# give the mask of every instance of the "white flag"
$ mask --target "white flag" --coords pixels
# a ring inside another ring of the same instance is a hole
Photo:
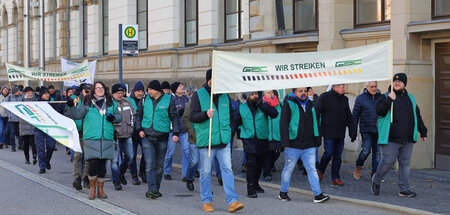
[[[381,43],[346,49],[314,52],[292,53],[244,53],[213,51],[212,74],[212,93],[229,93],[279,89],[337,84],[354,83],[372,81],[387,80],[392,78],[393,74],[393,64],[392,41],[388,41]]]
[[[88,83],[93,84],[96,71],[96,64],[97,60],[95,60],[90,62],[89,61],[90,78],[82,79],[79,81],[82,83]],[[60,59],[61,63],[61,69],[64,73],[64,71],[68,71],[80,65],[78,63],[70,61],[69,61],[63,58]],[[80,82],[76,81],[65,81],[64,84],[64,86],[74,86],[72,85],[78,86]]]
[[[21,118],[50,136],[58,142],[69,148],[70,148],[77,152],[82,152],[79,140],[79,136],[75,122],[71,119],[64,116],[55,111],[49,104],[48,102],[4,102],[0,104],[14,114]]]

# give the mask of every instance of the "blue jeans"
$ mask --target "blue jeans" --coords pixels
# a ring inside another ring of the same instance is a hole
[[[186,132],[184,133],[180,133],[179,136],[179,142],[181,146],[182,152],[182,177],[186,177],[186,173],[190,160],[190,155],[188,137],[188,133]],[[172,139],[172,134],[173,133],[169,134],[169,138],[166,155],[165,154],[164,167],[164,174],[166,175],[171,175],[173,157],[175,153],[177,143],[174,143]]]
[[[45,133],[35,128],[34,131],[34,141],[36,146],[38,157],[39,166],[40,170],[44,170],[46,168],[47,164],[49,164],[55,147],[56,141]]]
[[[19,129],[19,122],[10,122],[10,130],[11,128],[9,135],[9,139],[11,147],[14,149],[16,148],[16,143],[15,138],[16,136],[18,140],[18,144],[21,148],[23,145],[23,140],[21,136],[18,134],[20,134]]]
[[[190,161],[187,170],[186,175],[186,179],[190,181],[192,181],[194,180],[195,172],[198,168],[199,160],[199,150],[196,145],[197,144],[189,144],[190,157]]]
[[[8,145],[10,144],[9,137],[10,132],[11,128],[10,127],[9,118],[7,117],[2,117],[3,123],[2,123],[3,125],[1,135],[0,143]]]
[[[284,154],[285,152],[285,165],[282,172],[281,181],[281,185],[280,192],[288,192],[289,187],[292,173],[297,163],[298,159],[301,159],[305,168],[307,172],[308,180],[315,197],[316,196],[323,192],[321,192],[320,184],[315,165],[316,159],[316,154],[317,148],[312,148],[304,149],[304,150],[292,148],[286,148]]]
[[[322,156],[321,160],[319,164],[319,172],[324,173],[330,160],[333,159],[332,162],[331,176],[332,180],[340,179],[340,174],[339,174],[342,161],[341,157],[344,147],[344,139],[332,139],[324,138],[324,147],[325,151]]]
[[[164,158],[167,148],[167,140],[157,140],[159,141],[151,140],[145,136],[142,140],[143,153],[145,157],[146,166],[146,170],[148,185],[148,191],[159,191],[162,178],[163,170]]]
[[[220,165],[217,158],[214,159],[215,165],[215,170],[217,179],[218,178],[222,178],[222,175],[220,169]],[[231,154],[232,152],[232,150],[234,142],[234,138],[232,136],[230,144],[231,150]],[[246,163],[245,152],[244,150],[244,163]]]
[[[372,151],[372,173],[375,173],[379,164],[381,158],[380,153],[380,147],[377,143],[378,137],[378,133],[361,133],[362,138],[362,142],[361,151],[356,162],[356,166],[361,167],[363,166],[365,161],[368,157],[371,151]]]
[[[133,157],[133,153],[132,142],[131,137],[129,138],[118,138],[117,143],[115,143],[117,150],[114,154],[114,158],[111,163],[112,179],[113,182],[118,182],[118,177],[120,176],[124,176],[126,170],[131,163],[131,158]],[[122,151],[125,155],[124,158],[120,163],[119,161]]]
[[[133,150],[133,157],[130,166],[130,172],[132,175],[136,175],[138,171],[137,168],[137,164],[136,159],[138,146],[140,145],[141,146],[141,150],[142,152],[140,161],[139,172],[145,172],[146,166],[144,155],[143,153],[142,140],[139,136],[138,138],[132,138]]]
[[[231,152],[230,143],[224,148],[211,148],[211,157],[208,157],[208,148],[199,148],[200,160],[200,193],[201,199],[203,203],[212,203],[213,197],[211,191],[211,177],[212,165],[213,159],[217,157],[220,167],[222,175],[224,192],[225,192],[227,205],[229,205],[233,202],[238,201],[238,197],[235,191],[234,186],[234,176],[231,163]]]

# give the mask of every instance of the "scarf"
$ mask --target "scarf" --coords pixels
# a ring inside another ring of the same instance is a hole
[[[263,101],[269,104],[270,106],[275,107],[279,104],[279,101],[277,97],[273,97],[269,98],[265,96],[263,97]]]

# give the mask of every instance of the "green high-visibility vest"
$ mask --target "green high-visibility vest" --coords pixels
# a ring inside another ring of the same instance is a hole
[[[135,101],[136,100],[130,97],[125,98],[128,99],[132,105],[135,111],[137,111],[137,105]]]
[[[142,127],[147,129],[153,126],[154,130],[159,132],[168,133],[170,132],[170,127],[169,108],[171,97],[170,95],[164,94],[156,106],[155,111],[153,108],[153,102],[150,96],[148,95],[144,98],[143,109]]]
[[[249,108],[247,103],[245,103],[240,105],[239,111],[242,119],[242,124],[240,127],[240,138],[246,139],[250,139],[254,137],[256,133],[257,139],[268,139],[269,128],[269,124],[268,119],[264,112],[258,107],[257,108],[254,118],[250,109]]]
[[[378,118],[377,125],[379,137],[378,138],[378,144],[388,144],[391,122],[391,113],[390,108],[389,110],[386,115],[386,116]],[[414,116],[414,127],[413,142],[417,142],[418,131],[418,127],[416,111],[416,101],[414,97],[409,93],[408,94],[408,95],[412,103],[412,105]],[[389,93],[388,91],[385,95],[387,97]]]
[[[114,126],[112,122],[105,119],[110,114],[114,115],[115,111],[117,107],[117,104],[114,100],[112,105],[108,107],[106,113],[102,116],[95,106],[92,104],[89,105],[89,111],[85,116],[83,120],[83,140],[98,140],[102,138],[102,132],[98,132],[103,130],[103,138],[107,140],[114,140]]]
[[[300,121],[300,115],[299,108],[301,108],[298,104],[292,101],[288,101],[289,106],[291,111],[291,116],[289,126],[289,136],[290,140],[295,140],[298,136],[298,128]],[[314,107],[312,107],[313,122],[314,136],[318,137],[319,136],[317,120],[316,112]]]
[[[218,100],[219,109],[213,104],[214,114],[212,118],[211,135],[211,145],[213,146],[218,145],[222,143],[229,143],[231,140],[230,112],[230,103],[229,99],[228,94],[222,94]],[[196,132],[197,147],[207,147],[209,143],[209,131],[210,119],[200,123],[194,123],[194,128]],[[211,107],[211,98],[209,93],[205,88],[201,88],[201,89],[197,91],[202,112],[209,110]]]
[[[281,108],[283,104],[281,102],[274,108],[278,111],[278,115],[277,117],[273,119],[268,116],[269,124],[269,141],[275,140],[276,141],[281,141],[280,132],[280,127],[281,109],[283,108]]]

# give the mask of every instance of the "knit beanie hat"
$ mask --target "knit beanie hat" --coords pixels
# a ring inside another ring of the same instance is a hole
[[[113,94],[120,91],[124,91],[124,89],[121,84],[114,84],[112,87],[112,94]]]
[[[42,86],[41,88],[40,86],[39,96],[41,96],[46,93],[49,93],[48,89],[44,86]]]
[[[207,81],[211,80],[212,76],[212,69],[208,69],[210,70],[207,70],[206,75],[206,81],[209,82]]]
[[[407,75],[404,73],[398,73],[394,75],[393,80],[394,81],[398,80],[403,82],[405,85],[406,87],[407,83]]]
[[[171,91],[175,94],[180,84],[181,86],[181,83],[179,82],[175,82],[171,84]]]
[[[140,81],[139,81],[135,83],[133,90],[133,92],[137,91],[144,90],[144,86],[142,82]]]
[[[34,91],[33,88],[29,87],[25,87],[24,92],[24,93],[31,92],[29,91],[33,92]]]
[[[158,91],[162,91],[161,85],[159,81],[157,80],[153,80],[148,84],[148,88]]]
[[[14,94],[18,92],[19,90],[20,89],[16,86],[15,86],[11,89],[11,93]]]
[[[161,88],[162,89],[171,89],[169,82],[165,81],[163,83],[162,81]]]

